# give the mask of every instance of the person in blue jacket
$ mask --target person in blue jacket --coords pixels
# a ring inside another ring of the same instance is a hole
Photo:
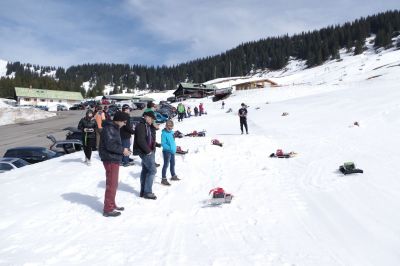
[[[176,181],[180,180],[177,176],[175,172],[175,161],[176,145],[174,137],[174,132],[173,130],[174,124],[172,120],[168,120],[166,123],[166,127],[162,130],[161,139],[161,145],[163,149],[163,158],[164,162],[162,170],[162,179],[161,184],[168,186],[170,185],[170,184],[167,179],[166,174],[168,166],[170,165],[171,180]]]

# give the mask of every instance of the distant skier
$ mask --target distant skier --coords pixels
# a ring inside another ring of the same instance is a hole
[[[240,124],[241,134],[243,134],[243,126],[244,126],[246,130],[246,134],[248,134],[247,116],[248,110],[247,112],[246,106],[243,102],[241,105],[241,107],[238,112],[238,115],[240,119]]]
[[[222,108],[220,109],[224,109],[225,104],[223,100],[222,102]]]

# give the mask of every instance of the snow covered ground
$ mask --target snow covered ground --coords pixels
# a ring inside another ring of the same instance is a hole
[[[175,129],[185,133],[206,129],[206,137],[177,139],[177,144],[190,151],[186,156],[177,155],[177,175],[183,179],[168,187],[160,186],[160,167],[152,189],[159,198],[155,201],[139,198],[140,159],[136,158],[137,165],[121,169],[116,203],[126,208],[119,218],[106,218],[102,216],[105,176],[102,164],[95,151],[92,167],[82,164],[83,153],[76,153],[0,175],[0,187],[2,216],[0,220],[0,265],[271,265],[363,265],[396,266],[400,264],[400,207],[399,154],[396,148],[400,146],[400,50],[362,56],[344,57],[342,62],[329,62],[325,65],[301,71],[294,69],[290,75],[269,72],[282,87],[237,92],[225,101],[225,109],[221,109],[221,102],[212,103],[211,99],[191,100],[184,102],[192,107],[203,101],[208,114],[175,123]],[[208,191],[217,185],[234,194],[233,203],[213,207],[207,206]],[[239,120],[236,113],[242,102],[249,105],[248,120],[250,135],[240,135]],[[365,173],[344,176],[336,170],[345,161],[354,161]],[[268,158],[277,149],[298,152],[297,156],[290,159]],[[223,147],[211,145],[211,140],[216,138],[223,142]],[[162,163],[161,152],[157,151],[157,162]],[[354,126],[356,120],[360,126]]]
[[[37,120],[39,119],[43,119],[51,117],[56,116],[56,113],[41,110],[37,108],[31,107],[14,107],[10,105],[5,103],[1,98],[0,100],[0,126],[10,124],[20,123],[24,122]],[[8,99],[3,99],[6,100]]]

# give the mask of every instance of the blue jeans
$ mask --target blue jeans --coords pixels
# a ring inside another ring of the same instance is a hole
[[[129,150],[130,146],[130,138],[128,139],[121,139],[122,144],[123,148],[128,148]],[[122,163],[124,164],[128,164],[129,162],[129,156],[123,156],[122,159]]]
[[[163,158],[164,162],[162,170],[162,178],[166,178],[166,172],[169,165],[170,163],[170,170],[171,176],[177,175],[175,173],[175,155],[168,151],[163,151]]]
[[[151,193],[152,193],[152,187],[154,178],[157,171],[155,163],[155,153],[154,151],[149,155],[141,155],[140,157],[142,161],[142,169],[140,177],[141,187],[141,194],[145,195]]]

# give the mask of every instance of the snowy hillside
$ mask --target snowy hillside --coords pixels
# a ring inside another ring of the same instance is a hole
[[[0,78],[3,77],[7,76],[6,75],[7,69],[7,61],[3,60],[0,59]]]
[[[177,139],[177,144],[190,151],[186,156],[177,155],[176,170],[181,180],[168,187],[160,185],[161,168],[158,169],[153,189],[158,198],[155,202],[139,198],[140,159],[135,157],[136,165],[120,169],[120,179],[116,203],[126,208],[123,214],[115,219],[102,217],[106,173],[95,151],[92,167],[82,163],[84,155],[80,152],[9,172],[0,176],[0,187],[2,216],[0,223],[0,265],[253,265],[302,265],[306,266],[353,265],[375,265],[396,266],[400,264],[400,215],[396,210],[400,209],[399,153],[395,151],[400,145],[400,50],[374,54],[366,54],[354,57],[342,55],[342,62],[333,61],[321,66],[301,71],[300,67],[282,72],[270,72],[265,74],[284,86],[236,92],[225,101],[225,109],[221,109],[221,103],[206,99],[185,101],[191,108],[203,101],[208,115],[175,121],[175,129],[185,133],[206,129],[206,137]],[[218,186],[234,194],[233,203],[212,207],[207,204],[209,190]],[[240,135],[239,120],[236,113],[242,102],[248,104],[249,135]],[[354,161],[365,173],[344,176],[336,169],[346,161]],[[289,159],[269,158],[278,149],[297,152],[297,156]],[[223,147],[211,145],[211,140],[216,138],[223,142]],[[155,161],[162,163],[162,153],[158,149]]]

